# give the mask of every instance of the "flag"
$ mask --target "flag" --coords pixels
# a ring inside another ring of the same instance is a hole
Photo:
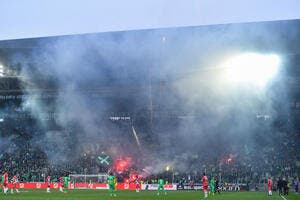
[[[99,164],[106,167],[110,165],[112,162],[113,161],[111,157],[105,154],[101,154],[103,155],[98,156],[96,159]]]

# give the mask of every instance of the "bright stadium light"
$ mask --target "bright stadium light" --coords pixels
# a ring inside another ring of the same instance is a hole
[[[166,171],[169,171],[170,170],[170,166],[166,166]]]
[[[275,76],[278,70],[280,62],[280,59],[278,55],[272,54],[247,53],[228,59],[221,67],[225,69],[226,73],[226,78],[230,81],[237,83],[246,82],[253,84],[262,86],[266,84],[271,78]]]
[[[0,77],[3,77],[4,75],[4,66],[0,64]]]

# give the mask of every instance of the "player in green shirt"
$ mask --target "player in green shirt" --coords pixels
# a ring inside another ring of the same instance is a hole
[[[166,195],[166,191],[164,189],[164,181],[161,177],[159,180],[158,178],[158,188],[157,195],[161,194],[160,193],[160,190],[164,191]]]
[[[214,195],[215,189],[215,182],[213,177],[210,181],[210,189],[209,193],[213,195]]]
[[[2,189],[4,182],[4,176],[2,174],[1,178],[1,182],[0,187],[1,185],[0,190],[1,192],[2,190]]]
[[[71,179],[67,176],[65,176],[64,179],[64,188],[67,189],[68,189],[69,184],[70,180]]]
[[[108,183],[109,187],[109,190],[110,196],[116,196],[115,190],[116,191],[115,187],[116,183],[116,180],[115,175],[114,177],[111,173],[107,178]]]

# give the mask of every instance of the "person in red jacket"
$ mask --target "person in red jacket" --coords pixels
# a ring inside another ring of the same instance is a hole
[[[18,180],[17,174],[16,176],[15,174],[11,180],[12,185],[13,183],[13,188],[12,186],[11,191],[12,195],[14,193],[13,190],[15,189],[18,194],[19,192],[18,188],[17,190],[17,185],[19,181]]]
[[[192,191],[193,189],[194,191],[194,181],[192,179],[189,184]]]
[[[9,182],[8,178],[8,174],[6,171],[3,176],[3,188],[4,194],[7,194],[8,190],[8,184]]]
[[[142,189],[141,188],[140,180],[137,174],[136,177],[136,178],[134,182],[135,182],[136,190],[136,192],[138,192]]]
[[[272,196],[272,189],[273,183],[271,178],[269,176],[268,181],[268,195],[271,196]]]
[[[47,188],[46,190],[49,194],[50,190],[50,185],[51,179],[50,181],[50,176],[47,176],[45,181],[47,185]]]
[[[203,173],[203,176],[201,180],[202,181],[202,185],[204,193],[204,198],[207,198],[208,196],[208,179],[205,173]]]

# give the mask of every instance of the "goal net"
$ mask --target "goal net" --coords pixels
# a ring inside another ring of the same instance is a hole
[[[70,189],[104,189],[107,187],[106,185],[108,174],[104,173],[100,174],[71,174],[69,175],[70,179]]]

